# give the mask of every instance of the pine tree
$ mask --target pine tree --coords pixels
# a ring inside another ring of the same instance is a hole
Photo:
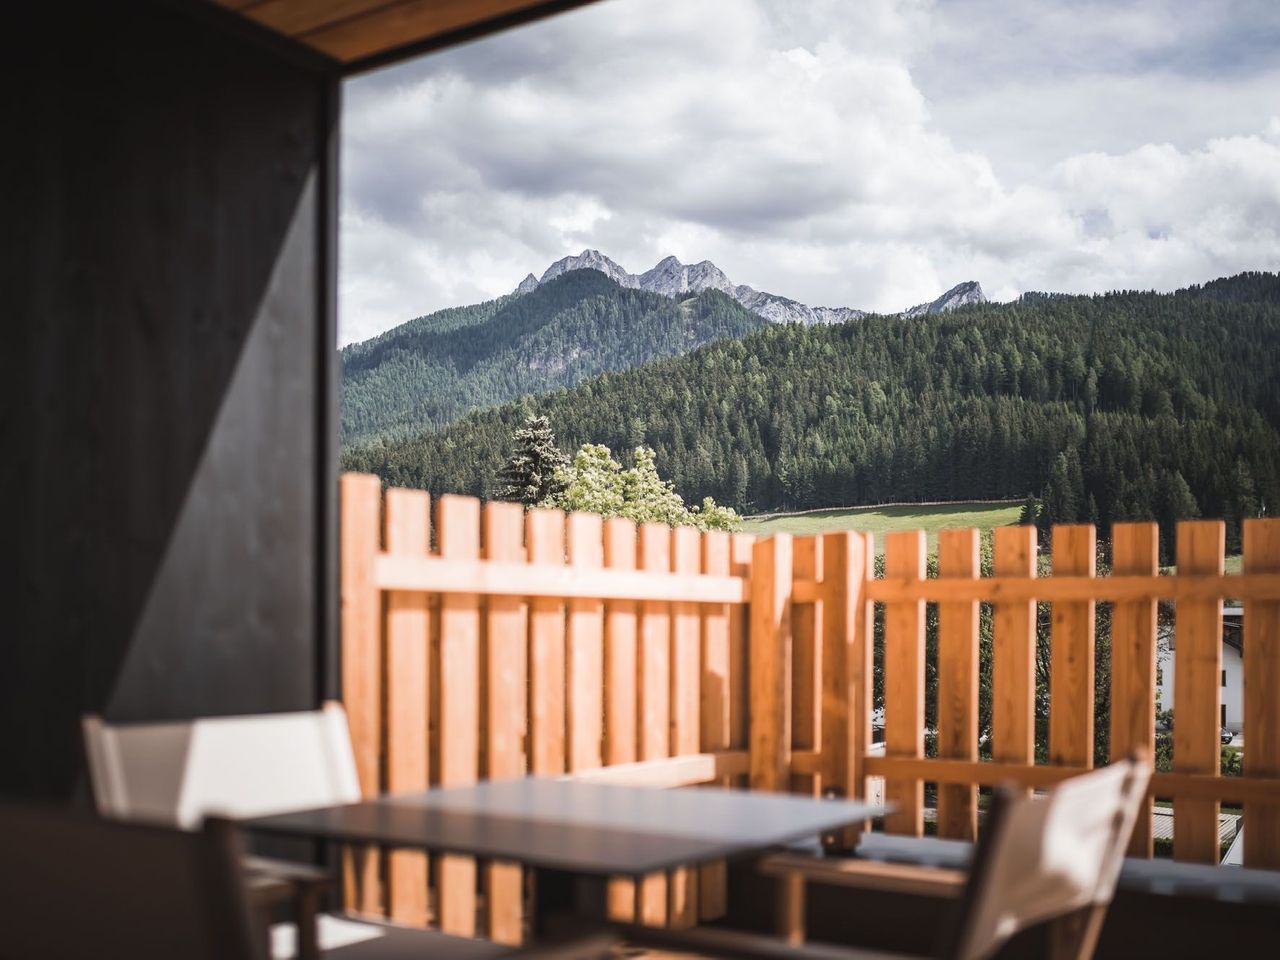
[[[517,501],[527,506],[533,506],[560,492],[564,486],[556,476],[556,471],[568,466],[568,458],[558,449],[548,418],[544,416],[529,416],[512,436],[513,452],[497,475],[502,487],[500,495],[505,499]]]
[[[1019,518],[1019,524],[1029,526],[1038,524],[1042,509],[1042,504],[1034,495],[1028,494],[1023,503]]]
[[[1162,474],[1160,488],[1160,505],[1158,513],[1161,527],[1161,547],[1165,554],[1164,560],[1172,562],[1174,555],[1173,548],[1176,543],[1176,527],[1179,520],[1199,518],[1200,512],[1197,501],[1181,472],[1175,470]]]

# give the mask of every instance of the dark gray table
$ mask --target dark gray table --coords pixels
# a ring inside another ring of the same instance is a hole
[[[717,788],[660,789],[553,779],[523,778],[386,796],[361,802],[247,820],[243,824],[252,831],[395,848],[412,848],[520,863],[539,870],[539,914],[572,905],[581,913],[603,911],[603,880],[618,875],[638,876],[662,870],[743,856],[832,831],[881,815],[883,808],[870,804]],[[576,878],[591,878],[585,886]]]

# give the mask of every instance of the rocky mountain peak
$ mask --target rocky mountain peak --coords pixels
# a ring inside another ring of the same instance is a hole
[[[568,271],[582,269],[593,269],[603,273],[621,286],[635,288],[638,284],[636,278],[611,259],[594,249],[586,249],[579,255],[565,257],[549,266],[539,280],[539,284],[544,283]]]
[[[827,324],[847,322],[865,317],[867,312],[849,307],[813,307],[785,297],[757,290],[747,285],[735,285],[721,269],[709,260],[687,265],[672,255],[665,256],[650,269],[639,275],[630,273],[613,260],[594,249],[585,249],[581,254],[565,257],[550,265],[537,280],[531,273],[515,288],[515,295],[524,294],[570,270],[591,269],[601,272],[623,287],[643,290],[675,298],[714,289],[722,292],[765,319],[777,323]],[[953,287],[936,300],[902,311],[907,317],[951,311],[967,304],[988,302],[978,281],[967,281]]]
[[[640,288],[672,297],[690,293],[699,293],[706,289],[716,289],[733,295],[733,285],[722,271],[712,263],[706,260],[694,265],[685,265],[675,256],[667,256],[652,268],[638,277]]]
[[[917,316],[949,312],[967,305],[988,302],[979,281],[965,281],[953,287],[932,302],[919,304],[904,311],[904,316]]]

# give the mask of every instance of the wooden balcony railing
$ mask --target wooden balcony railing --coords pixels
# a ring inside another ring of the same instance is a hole
[[[1119,523],[1112,530],[1112,575],[1095,577],[1095,533],[1087,525],[1054,528],[1052,577],[1037,578],[1034,530],[1014,527],[994,531],[994,576],[980,577],[977,531],[942,532],[937,578],[926,578],[924,534],[892,533],[885,542],[885,577],[875,578],[871,536],[850,532],[764,539],[541,510],[452,496],[382,488],[376,477],[350,474],[341,478],[342,684],[363,789],[369,794],[525,774],[586,776],[670,786],[707,782],[865,797],[869,778],[880,777],[897,812],[884,820],[887,832],[922,834],[925,783],[937,784],[938,835],[972,839],[978,827],[978,786],[1010,781],[1037,789],[1093,765],[1095,605],[1111,602],[1111,755],[1154,748],[1157,600],[1172,600],[1176,610],[1174,772],[1156,774],[1151,792],[1175,804],[1174,857],[1207,863],[1218,860],[1217,809],[1223,799],[1244,805],[1246,865],[1280,869],[1280,520],[1246,521],[1243,574],[1224,576],[1224,524],[1207,520],[1179,525],[1175,576],[1159,576],[1156,525]],[[420,924],[431,914],[446,931],[517,943],[522,933],[523,881],[514,864],[477,865],[468,858],[368,851],[348,869],[348,896],[362,910]],[[724,870],[714,867],[647,878],[638,891],[615,881],[612,910],[651,923],[686,924],[724,912]],[[1222,598],[1244,602],[1244,777],[1218,776]],[[1036,602],[1052,603],[1048,764],[1035,763]],[[993,628],[991,760],[978,759],[979,609],[991,604]],[[924,756],[925,619],[927,603],[938,604],[937,756]],[[878,604],[884,615],[885,749],[871,751],[873,625]],[[1150,817],[1134,834],[1130,855],[1151,855]]]

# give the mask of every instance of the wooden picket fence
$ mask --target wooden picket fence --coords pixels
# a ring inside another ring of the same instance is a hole
[[[1150,523],[1114,524],[1112,531],[1112,574],[1096,577],[1096,535],[1092,525],[1057,526],[1052,532],[1053,577],[1036,579],[1034,530],[1020,526],[994,530],[994,577],[978,577],[978,533],[967,530],[943,531],[939,538],[939,577],[925,579],[924,535],[912,532],[887,536],[884,579],[864,584],[866,602],[885,604],[885,756],[866,759],[865,773],[885,778],[885,797],[898,811],[884,819],[886,831],[919,836],[922,832],[923,784],[937,783],[938,834],[944,838],[973,839],[977,829],[977,786],[1007,782],[1043,789],[1094,765],[1095,603],[1112,603],[1110,747],[1113,759],[1137,750],[1153,755],[1155,735],[1156,601],[1173,600],[1175,611],[1174,771],[1153,774],[1151,794],[1174,801],[1174,859],[1205,863],[1219,862],[1218,810],[1223,800],[1244,804],[1244,865],[1280,869],[1280,520],[1245,521],[1243,574],[1224,575],[1225,525],[1220,521],[1185,521],[1178,526],[1176,575],[1159,576],[1157,526]],[[1220,688],[1223,598],[1244,601],[1244,776],[1220,777]],[[1035,601],[1052,602],[1048,764],[1034,764]],[[978,760],[978,604],[993,604],[992,761]],[[938,603],[938,756],[924,758],[922,689],[925,603]],[[1128,851],[1131,856],[1152,855],[1150,815],[1140,818]]]
[[[1015,527],[995,530],[993,577],[979,576],[977,531],[944,531],[939,537],[939,577],[926,579],[924,534],[889,534],[882,580],[874,577],[872,537],[854,532],[763,539],[495,503],[381,487],[377,477],[347,473],[341,481],[342,685],[362,787],[368,795],[528,774],[564,775],[671,787],[707,783],[865,797],[869,778],[884,778],[886,799],[896,807],[883,829],[916,836],[923,832],[923,785],[937,783],[938,831],[944,837],[973,838],[978,826],[978,786],[1006,782],[1044,788],[1093,764],[1094,605],[1112,602],[1112,755],[1154,747],[1157,599],[1174,599],[1177,609],[1175,772],[1155,775],[1152,794],[1175,802],[1175,857],[1216,863],[1218,803],[1226,799],[1245,803],[1245,864],[1280,869],[1280,520],[1247,522],[1243,575],[1223,575],[1224,525],[1213,520],[1180,525],[1177,576],[1158,576],[1155,524],[1116,525],[1111,577],[1095,577],[1095,534],[1087,525],[1055,528],[1052,577],[1037,579],[1034,530]],[[519,943],[525,924],[526,881],[517,865],[368,849],[347,864],[347,901],[366,913]],[[713,866],[611,884],[611,912],[648,923],[684,925],[724,913],[725,869]],[[1245,777],[1219,777],[1218,715],[1222,597],[1245,602]],[[1049,763],[1034,764],[1035,602],[1053,603]],[[992,761],[978,758],[978,612],[982,603],[992,604],[994,629]],[[938,756],[924,757],[925,603],[939,604]],[[871,750],[873,617],[882,604],[885,624],[885,750]],[[1131,855],[1151,855],[1150,822],[1146,817],[1133,838]]]
[[[587,776],[607,766],[609,779],[673,786],[704,782],[739,783],[748,774],[746,649],[752,537],[572,514],[443,495],[432,505],[426,492],[392,489],[382,494],[376,477],[347,474],[341,484],[342,686],[362,787],[367,794],[530,774]],[[448,932],[518,943],[525,923],[522,872],[512,864],[487,864],[480,873],[470,857],[446,856],[433,863],[419,853],[366,851],[349,874],[348,900],[367,912],[414,924],[432,919]],[[723,912],[724,868],[646,877],[637,892],[623,879],[613,882],[613,913],[653,923],[689,923]]]

